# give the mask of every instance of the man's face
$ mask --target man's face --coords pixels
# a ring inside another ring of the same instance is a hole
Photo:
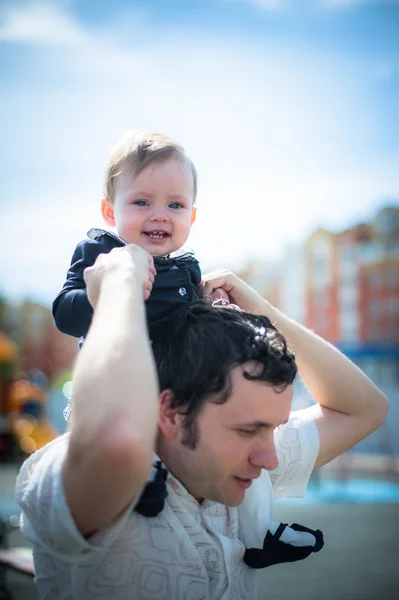
[[[116,227],[119,236],[128,243],[134,243],[142,247],[150,254],[154,256],[165,256],[181,248],[185,243],[189,235],[193,211],[194,193],[194,184],[193,175],[189,167],[178,159],[172,158],[164,161],[152,163],[136,176],[123,172],[115,179],[115,193],[113,205],[104,200],[102,206],[103,216],[107,224]]]
[[[171,471],[197,500],[204,498],[235,507],[243,501],[246,489],[252,484],[252,480],[260,475],[262,468],[273,471],[277,466],[277,458],[274,443],[274,429],[288,420],[293,396],[293,386],[289,386],[282,392],[278,393],[273,387],[260,381],[250,381],[244,378],[242,366],[232,369],[232,395],[223,405],[206,401],[197,418],[196,423],[198,434],[197,444],[193,450],[182,444],[183,432],[173,452],[172,464],[167,464]],[[246,370],[250,372],[251,365],[245,365]]]

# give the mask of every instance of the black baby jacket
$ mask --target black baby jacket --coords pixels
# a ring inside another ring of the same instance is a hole
[[[64,285],[54,301],[52,309],[53,315],[57,328],[64,333],[77,337],[86,337],[93,315],[93,309],[88,299],[83,275],[85,268],[93,265],[100,253],[109,253],[114,247],[122,247],[127,244],[115,234],[101,229],[91,229],[88,233],[88,239],[79,243],[74,252]],[[158,323],[184,304],[188,304],[200,298],[198,286],[201,280],[201,272],[199,264],[192,252],[185,252],[180,254],[174,254],[167,257],[154,257],[154,264],[157,272],[150,297],[146,302],[147,321],[150,326]]]

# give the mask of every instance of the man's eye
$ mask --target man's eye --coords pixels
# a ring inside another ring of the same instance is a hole
[[[169,207],[175,209],[181,208],[184,206],[181,203],[177,202],[173,202],[169,204]]]
[[[148,202],[145,200],[138,200],[134,201],[134,204],[138,206],[144,206],[148,205]]]
[[[252,430],[241,429],[237,431],[239,432],[239,434],[245,437],[251,437],[256,435],[257,431],[256,429]]]

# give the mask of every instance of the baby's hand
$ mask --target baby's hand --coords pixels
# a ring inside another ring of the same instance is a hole
[[[204,276],[201,283],[204,298],[210,302],[220,299],[224,299],[238,306],[242,309],[252,312],[263,312],[265,301],[253,289],[231,272],[223,269],[213,271],[209,274]]]
[[[84,277],[87,288],[88,299],[94,308],[96,307],[100,293],[102,283],[106,277],[120,277],[125,280],[130,278],[132,286],[139,284],[142,285],[144,300],[147,300],[151,292],[156,273],[152,257],[142,248],[134,244],[130,244],[121,248],[114,248],[109,254],[100,254],[93,266],[86,268],[84,272]]]

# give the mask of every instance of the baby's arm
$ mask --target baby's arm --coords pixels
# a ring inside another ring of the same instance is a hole
[[[69,335],[77,337],[86,336],[91,323],[93,313],[93,309],[88,299],[83,274],[85,269],[94,264],[99,254],[104,251],[96,240],[86,240],[77,245],[72,257],[71,264],[67,274],[67,278],[62,289],[54,301],[52,309],[54,320],[57,327],[60,331]]]

